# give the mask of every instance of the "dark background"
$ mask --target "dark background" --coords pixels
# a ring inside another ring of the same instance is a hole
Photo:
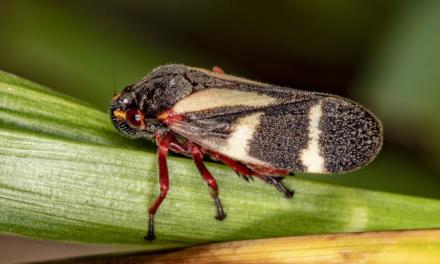
[[[373,163],[358,172],[334,176],[299,176],[364,188],[435,198],[440,198],[440,136],[440,49],[440,1],[247,1],[122,1],[0,1],[0,69],[29,79],[80,99],[105,112],[113,93],[140,79],[155,67],[168,63],[180,63],[207,68],[218,65],[228,73],[262,81],[301,89],[333,93],[357,100],[373,111],[383,122],[385,130],[385,144],[382,152]],[[44,243],[28,242],[16,246],[20,253],[15,254],[13,250],[0,251],[0,260],[11,258],[18,260],[25,248],[45,247]],[[62,254],[65,247],[52,246],[52,255],[44,253],[46,257]],[[3,245],[9,245],[16,239],[3,237]]]

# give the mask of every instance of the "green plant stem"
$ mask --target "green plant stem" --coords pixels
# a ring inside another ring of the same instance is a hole
[[[155,154],[154,147],[141,141],[133,141],[120,137],[112,126],[106,113],[9,74],[0,72],[0,232],[22,235],[40,239],[94,243],[125,244],[142,244],[151,249],[182,246],[198,243],[311,234],[440,227],[440,201],[436,200],[358,189],[328,184],[291,177],[285,180],[285,184],[296,192],[293,200],[286,199],[271,186],[258,180],[249,183],[237,178],[233,172],[224,165],[208,162],[208,167],[218,180],[221,198],[228,217],[222,222],[214,220],[215,210],[209,193],[191,160],[172,156],[169,160],[171,189],[156,218],[157,242],[146,242],[142,239],[146,231],[148,206],[158,194]]]

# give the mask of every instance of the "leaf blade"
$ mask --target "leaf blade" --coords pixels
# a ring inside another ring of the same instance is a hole
[[[61,97],[45,89],[33,88],[32,84],[26,81],[15,80],[11,83],[9,74],[0,72],[0,154],[2,162],[0,168],[0,232],[19,234],[36,238],[100,244],[140,244],[152,249],[181,246],[197,243],[311,234],[440,227],[440,201],[436,200],[350,188],[290,177],[284,183],[297,192],[293,200],[286,199],[271,187],[261,182],[249,183],[236,178],[231,170],[220,164],[207,163],[210,170],[216,176],[220,189],[220,196],[228,215],[224,222],[214,220],[214,207],[207,188],[202,186],[202,181],[190,159],[169,157],[171,189],[157,216],[157,243],[143,242],[147,219],[147,207],[158,193],[156,174],[155,152],[138,141],[131,141],[120,137],[112,127],[106,113],[101,112],[66,97]],[[13,115],[9,114],[11,109],[17,112]]]

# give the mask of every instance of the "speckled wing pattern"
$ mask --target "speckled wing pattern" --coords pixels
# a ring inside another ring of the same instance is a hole
[[[185,115],[185,119],[170,125],[170,130],[200,145],[243,163],[298,172],[321,173],[336,173],[352,171],[365,165],[376,156],[382,146],[382,130],[380,122],[367,110],[358,104],[347,99],[327,94],[308,92],[275,86],[241,85],[237,88],[210,87],[189,95],[174,106],[173,111]]]

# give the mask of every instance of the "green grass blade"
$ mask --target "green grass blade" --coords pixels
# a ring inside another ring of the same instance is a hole
[[[112,126],[106,113],[9,74],[0,72],[0,232],[18,234],[36,238],[90,243],[143,244],[151,248],[172,247],[212,241],[223,241],[297,235],[360,231],[426,228],[440,227],[440,201],[436,200],[350,188],[291,177],[285,180],[285,184],[296,191],[294,200],[287,200],[271,186],[258,181],[249,183],[237,178],[229,168],[220,164],[208,163],[208,167],[218,180],[222,200],[228,216],[223,222],[216,221],[213,201],[190,159],[171,157],[169,161],[171,189],[157,216],[157,241],[152,243],[143,241],[146,230],[148,206],[158,193],[154,147],[143,142],[128,140],[118,135]]]

